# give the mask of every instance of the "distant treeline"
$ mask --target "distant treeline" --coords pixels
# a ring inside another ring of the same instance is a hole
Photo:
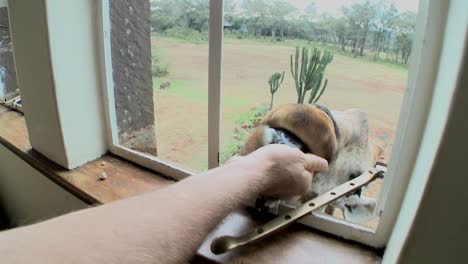
[[[227,32],[244,37],[268,37],[275,41],[281,41],[285,39],[302,39],[315,42],[334,45],[344,52],[358,56],[371,55],[375,59],[383,57],[387,60],[406,64],[410,55],[414,34],[416,18],[416,12],[399,12],[391,0],[369,0],[365,2],[342,7],[343,16],[333,16],[326,14],[318,15],[315,3],[311,1],[305,10],[298,10],[286,0],[244,0],[239,6],[232,0],[224,0],[225,17],[224,26]],[[209,24],[209,0],[152,0],[151,5],[152,30],[162,32],[176,28],[186,28],[206,34]]]

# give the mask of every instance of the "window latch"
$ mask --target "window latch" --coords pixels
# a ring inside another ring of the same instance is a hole
[[[306,202],[302,205],[293,210],[283,214],[239,237],[228,236],[224,236],[214,239],[211,245],[211,251],[215,254],[221,254],[231,250],[240,246],[242,246],[266,237],[293,223],[317,209],[332,202],[361,187],[368,184],[378,178],[383,178],[387,168],[377,165],[357,177],[340,185],[325,193],[317,197]]]

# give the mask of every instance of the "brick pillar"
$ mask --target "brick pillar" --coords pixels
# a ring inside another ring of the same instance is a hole
[[[110,5],[112,61],[115,99],[117,120],[120,143],[127,147],[155,155],[157,154],[154,124],[155,120],[154,116],[153,87],[151,71],[151,48],[150,5],[148,0],[111,0]]]

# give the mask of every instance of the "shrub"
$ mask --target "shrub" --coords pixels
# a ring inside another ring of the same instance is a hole
[[[268,83],[270,87],[271,98],[270,105],[270,109],[272,109],[273,105],[274,95],[277,91],[281,85],[284,79],[284,75],[285,73],[284,71],[281,73],[278,72],[271,75],[268,81]]]
[[[153,76],[156,77],[163,77],[168,75],[169,74],[168,67],[167,65],[162,65],[158,57],[156,56],[152,56],[151,61],[152,59],[151,71]]]
[[[290,54],[290,62],[291,74],[294,79],[298,98],[297,103],[303,103],[307,94],[310,90],[308,104],[316,103],[320,98],[324,92],[328,83],[328,79],[326,79],[322,87],[322,82],[327,65],[333,60],[333,56],[330,51],[324,50],[323,52],[314,47],[311,51],[310,58],[309,57],[309,50],[305,47],[302,48],[302,55],[298,46],[296,48],[295,55]]]
[[[248,38],[250,37],[248,33],[243,32],[239,30],[225,30],[224,32],[225,37],[229,38],[233,38],[240,39]]]
[[[175,38],[186,40],[188,41],[197,43],[198,42],[202,42],[207,40],[207,32],[202,33],[196,30],[190,28],[182,27],[174,27],[164,31],[165,35],[170,37]]]
[[[223,163],[233,156],[239,154],[252,129],[256,128],[260,123],[262,119],[270,109],[269,105],[261,105],[241,117],[235,122],[237,127],[234,129],[232,137],[232,143],[223,150],[221,157],[221,162]]]

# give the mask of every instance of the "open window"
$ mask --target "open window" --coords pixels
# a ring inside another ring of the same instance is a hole
[[[20,98],[17,80],[12,40],[11,35],[9,21],[8,6],[6,1],[0,1],[0,104],[22,112],[21,98]]]
[[[358,108],[368,114],[369,145],[372,149],[377,144],[384,146],[383,151],[372,158],[387,163],[390,159],[404,97],[407,90],[408,64],[414,38],[419,1],[409,1],[404,5],[389,1],[362,1],[350,3],[330,4],[320,1],[299,3],[298,1],[231,1],[224,2],[223,86],[221,129],[221,162],[238,153],[252,128],[256,127],[261,119],[272,106],[299,102],[307,104],[311,102],[323,105],[332,110],[343,110]],[[323,79],[318,82],[317,93],[307,93],[305,98],[299,98],[297,91],[300,76],[294,76],[295,64],[299,63],[299,72],[301,67],[302,46],[309,50],[308,62],[315,47],[321,54],[329,51],[333,57],[323,72]],[[379,199],[382,188],[382,180],[376,180],[364,189],[360,199]],[[357,230],[373,233],[378,228],[379,216],[354,226]],[[343,220],[343,210],[334,209],[332,214],[337,222]],[[272,87],[270,80],[278,75],[279,88]],[[373,201],[369,200],[368,206],[373,206]]]
[[[448,5],[426,0],[397,5],[390,1],[364,1],[351,5],[331,7],[327,5],[298,3],[301,1],[158,0],[129,2],[103,0],[102,40],[105,77],[105,99],[107,104],[111,152],[177,179],[181,179],[195,172],[215,167],[237,153],[249,132],[270,108],[270,104],[293,103],[297,101],[293,78],[290,72],[290,55],[294,54],[296,47],[316,47],[333,53],[333,60],[327,67],[325,75],[329,83],[319,102],[333,109],[360,108],[369,114],[370,137],[387,136],[389,145],[385,154],[391,159],[386,179],[373,183],[366,191],[368,196],[378,199],[378,217],[371,222],[359,225],[346,222],[339,216],[318,215],[305,217],[303,223],[334,234],[376,247],[384,247],[392,230],[420,144],[430,107],[442,41],[437,35],[443,34]],[[268,83],[269,78],[274,72],[284,72],[284,82],[272,101]]]

